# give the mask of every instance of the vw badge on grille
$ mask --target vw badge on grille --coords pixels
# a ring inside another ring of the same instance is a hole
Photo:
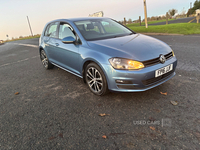
[[[164,64],[166,60],[165,56],[161,54],[159,59],[162,64]]]

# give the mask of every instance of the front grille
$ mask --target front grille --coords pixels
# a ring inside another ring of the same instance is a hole
[[[173,53],[171,52],[165,55],[166,60],[171,59],[169,58],[173,57]]]
[[[147,79],[149,80],[144,80],[141,82],[145,85],[149,85],[157,82],[167,77],[168,77],[174,73],[174,70],[171,71],[161,76],[155,78]]]
[[[160,63],[159,57],[157,57],[157,58],[146,61],[141,62],[144,64],[145,68],[146,67],[154,65]],[[166,59],[167,60],[171,58],[172,56],[173,58],[173,53],[171,52],[169,53],[165,55],[164,55]]]

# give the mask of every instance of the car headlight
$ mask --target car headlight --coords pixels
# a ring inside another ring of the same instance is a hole
[[[127,59],[119,58],[110,58],[109,61],[113,68],[123,70],[135,70],[144,68],[143,62],[142,64],[141,62]]]
[[[175,55],[173,50],[172,49],[173,58]]]

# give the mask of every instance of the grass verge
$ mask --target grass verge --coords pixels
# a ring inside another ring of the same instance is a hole
[[[159,20],[157,21],[149,21],[148,24],[152,24],[162,22],[166,22],[166,20]],[[127,27],[137,26],[141,26],[140,25],[139,23],[133,23],[131,24],[127,24]],[[144,26],[145,24],[145,22],[142,22],[141,25]],[[167,21],[176,20],[174,19],[170,19]]]
[[[176,24],[162,25],[150,26],[147,28],[144,27],[146,26],[128,26],[130,29],[138,33],[160,33],[177,34],[182,34],[186,35],[193,34],[200,34],[200,24],[194,23],[180,23]]]
[[[39,38],[41,36],[39,35],[33,35],[35,36],[30,36],[19,38],[14,39],[10,40],[3,41],[6,42],[14,41],[23,40],[36,38]]]

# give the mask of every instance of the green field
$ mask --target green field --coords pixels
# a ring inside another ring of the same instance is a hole
[[[180,23],[176,24],[160,25],[150,26],[147,28],[144,26],[135,26],[127,25],[127,27],[128,27],[132,30],[138,33],[161,33],[178,34],[182,34],[186,35],[193,34],[200,34],[200,24],[194,23]]]
[[[166,22],[166,20],[159,20],[157,21],[149,21],[148,24],[152,24],[162,22]],[[127,27],[137,26],[141,26],[140,25],[139,23],[133,23],[131,24],[127,24]],[[145,24],[145,22],[143,22],[140,24],[144,26]],[[174,19],[170,19],[167,21],[176,20]]]
[[[14,41],[23,40],[36,38],[39,38],[41,36],[39,35],[33,35],[35,36],[30,36],[21,38],[17,38],[10,40],[3,41],[6,42]]]

